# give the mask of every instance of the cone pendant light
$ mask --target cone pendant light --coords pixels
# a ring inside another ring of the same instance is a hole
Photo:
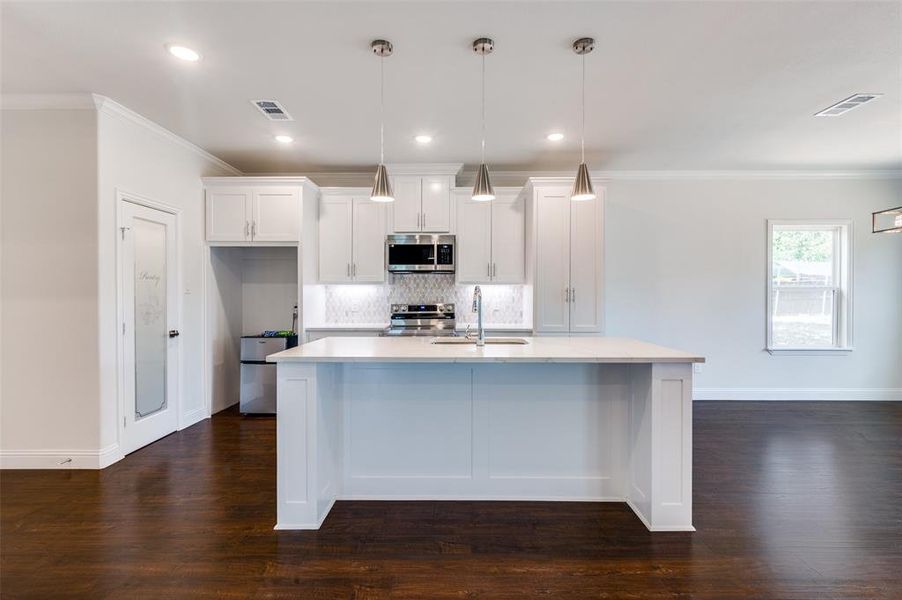
[[[596,195],[594,191],[585,160],[585,55],[591,52],[594,48],[594,39],[590,38],[580,38],[573,43],[573,49],[576,54],[582,57],[582,93],[581,110],[582,114],[581,135],[581,160],[571,194],[571,201],[582,201],[595,199]]]
[[[476,181],[472,193],[472,199],[476,201],[490,201],[495,199],[495,195],[490,181],[489,174],[485,161],[485,56],[491,53],[494,48],[494,44],[492,40],[488,38],[479,38],[473,42],[472,46],[474,51],[481,56],[482,62],[482,118],[481,163],[477,173]]]
[[[376,173],[373,187],[370,199],[376,202],[393,202],[394,198],[392,189],[384,163],[384,58],[392,54],[393,48],[391,42],[384,40],[374,40],[371,44],[371,48],[374,54],[380,58],[380,161]]]

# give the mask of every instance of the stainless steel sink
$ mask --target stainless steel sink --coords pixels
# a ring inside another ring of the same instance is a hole
[[[522,338],[498,337],[486,337],[484,341],[488,346],[489,344],[524,345],[529,344],[529,340]],[[459,337],[437,337],[432,339],[431,344],[475,344],[477,340],[475,338]]]

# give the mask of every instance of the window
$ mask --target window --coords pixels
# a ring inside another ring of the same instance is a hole
[[[768,245],[767,348],[770,352],[827,351],[848,351],[851,344],[851,297],[850,293],[851,225],[850,221],[768,221]]]

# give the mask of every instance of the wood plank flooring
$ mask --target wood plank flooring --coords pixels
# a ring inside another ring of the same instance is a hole
[[[902,403],[731,403],[695,403],[695,533],[649,533],[624,504],[440,502],[338,502],[319,532],[273,532],[275,498],[273,418],[244,418],[231,410],[141,450],[103,471],[5,471],[0,474],[0,597],[5,598],[228,598],[381,599],[665,598],[902,599]]]

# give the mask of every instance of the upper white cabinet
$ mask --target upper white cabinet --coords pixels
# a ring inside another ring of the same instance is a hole
[[[300,225],[300,189],[287,187],[285,188],[271,188],[255,189],[253,193],[251,231],[253,241],[299,241]]]
[[[206,241],[246,241],[250,239],[250,227],[253,192],[250,188],[232,187],[219,189],[206,189]]]
[[[525,230],[524,199],[518,196],[518,189],[496,189],[496,200],[480,202],[472,200],[470,190],[455,190],[453,194],[457,216],[456,230],[457,240],[457,279],[458,283],[501,284],[511,284],[522,283],[524,279],[524,234]]]
[[[531,239],[534,256],[534,329],[536,333],[601,333],[604,327],[603,304],[603,189],[596,188],[598,196],[595,200],[575,202],[570,201],[570,185],[531,183],[527,187],[527,199],[532,202]]]
[[[307,178],[230,177],[205,178],[206,238],[208,242],[244,245],[250,243],[298,243],[301,237],[302,205],[305,194],[310,202],[316,202],[318,190]]]
[[[397,233],[445,233],[451,231],[451,190],[455,177],[446,175],[424,176],[400,175],[392,178],[392,182],[395,200],[392,204],[392,230]]]
[[[383,282],[385,277],[384,251],[386,230],[386,205],[370,201],[368,190],[326,191],[320,201],[318,233],[319,283],[374,283]]]

